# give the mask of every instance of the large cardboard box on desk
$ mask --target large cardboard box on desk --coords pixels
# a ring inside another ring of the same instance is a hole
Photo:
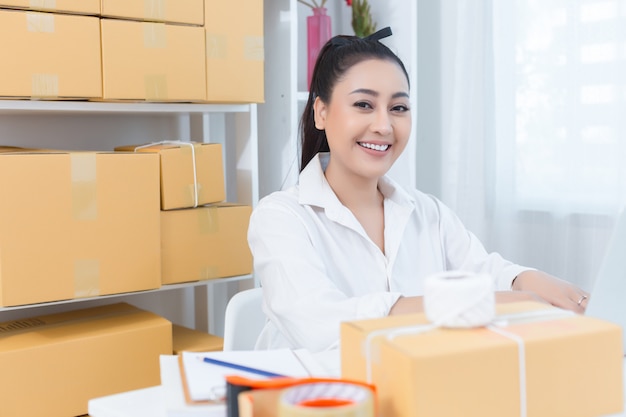
[[[341,355],[342,377],[366,381],[368,362],[371,367],[372,382],[377,386],[379,415],[401,417],[442,417],[446,416],[485,417],[519,416],[524,391],[528,417],[560,416],[577,417],[601,416],[620,412],[623,408],[622,353],[621,329],[618,325],[579,315],[554,315],[561,310],[532,302],[521,302],[498,306],[498,313],[523,316],[526,311],[541,310],[516,324],[514,318],[501,329],[511,335],[507,337],[487,328],[465,329],[438,329],[422,331],[391,332],[428,323],[424,314],[398,316],[343,323],[341,329]],[[521,358],[518,344],[513,338],[523,341],[523,354]]]
[[[247,233],[251,206],[220,203],[196,208],[165,211],[161,211],[162,253],[162,284],[168,284],[251,274],[252,270],[252,257],[247,241]]]
[[[86,414],[89,400],[93,398],[156,385],[160,385],[159,356],[172,352],[172,337],[171,322],[154,314],[123,303],[0,323],[0,415],[8,417],[33,417],[74,416]]]
[[[124,19],[132,19],[157,22],[179,23],[203,26],[204,21],[204,0],[101,0],[101,15],[104,17],[110,17]]]
[[[102,95],[100,40],[99,18],[95,17],[11,10],[0,10],[0,49],[4,57],[0,66],[0,97],[11,97],[53,99],[98,98]]]
[[[160,287],[159,159],[157,154],[143,153],[86,152],[33,152],[0,152],[0,306],[11,306],[153,289]]]
[[[204,101],[206,97],[206,89],[203,27],[109,19],[103,19],[101,20],[102,44],[103,98],[107,100],[122,100],[180,102]]]
[[[152,144],[120,146],[115,148],[116,151],[154,152],[159,154],[160,158],[161,180],[161,210],[167,210],[181,208],[186,208],[223,201],[225,197],[225,191],[223,161],[221,144],[201,143],[193,142],[181,143],[170,142]]]
[[[0,0],[0,8],[10,8],[34,10],[45,11],[80,14],[91,15],[100,15],[100,0]]]
[[[243,0],[238,2],[228,1],[205,1],[206,63],[207,93],[207,100],[211,102],[250,102],[259,103],[264,102],[264,41],[263,0]]]

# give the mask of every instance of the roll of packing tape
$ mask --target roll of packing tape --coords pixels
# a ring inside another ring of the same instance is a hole
[[[438,326],[454,328],[467,328],[484,326],[490,323],[495,317],[495,289],[494,280],[489,274],[477,274],[460,271],[448,271],[426,278],[424,286],[424,308],[427,318]]]
[[[297,385],[287,389],[281,394],[278,417],[374,417],[374,402],[372,390],[363,386],[337,381],[339,382],[325,382]]]

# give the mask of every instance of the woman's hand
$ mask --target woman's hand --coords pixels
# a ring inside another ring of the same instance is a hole
[[[566,281],[540,271],[524,271],[517,276],[513,282],[512,288],[514,293],[518,291],[529,292],[548,303],[561,308],[573,311],[580,314],[584,314],[589,297],[589,293]]]

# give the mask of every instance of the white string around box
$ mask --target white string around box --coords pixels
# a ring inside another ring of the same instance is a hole
[[[193,177],[193,185],[194,203],[193,208],[198,208],[198,189],[197,172],[196,163],[195,148],[193,143],[181,141],[159,141],[135,147],[134,150],[136,152],[141,149],[162,145],[187,146],[191,148],[192,163]]]
[[[571,316],[575,313],[559,309],[547,311],[530,311],[496,317],[495,312],[495,287],[494,280],[489,274],[477,274],[460,271],[448,271],[428,277],[425,281],[424,292],[424,311],[430,323],[422,325],[382,329],[369,333],[365,340],[366,374],[367,382],[372,383],[373,340],[382,336],[390,340],[403,335],[415,335],[431,331],[438,328],[471,328],[484,327],[515,342],[518,348],[519,379],[520,393],[520,417],[527,417],[527,400],[525,347],[524,340],[519,336],[503,329],[511,322],[545,320]]]

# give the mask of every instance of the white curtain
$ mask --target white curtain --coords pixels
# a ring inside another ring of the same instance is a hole
[[[439,182],[440,197],[458,213],[469,229],[479,236],[487,247],[518,263],[539,268],[590,290],[606,249],[616,217],[626,197],[626,1],[617,0],[446,0],[440,2],[439,33],[432,35],[440,40],[439,98],[440,136],[429,140],[439,140],[441,159]],[[429,145],[418,140],[417,152]],[[420,62],[418,68],[423,68],[429,62]]]

